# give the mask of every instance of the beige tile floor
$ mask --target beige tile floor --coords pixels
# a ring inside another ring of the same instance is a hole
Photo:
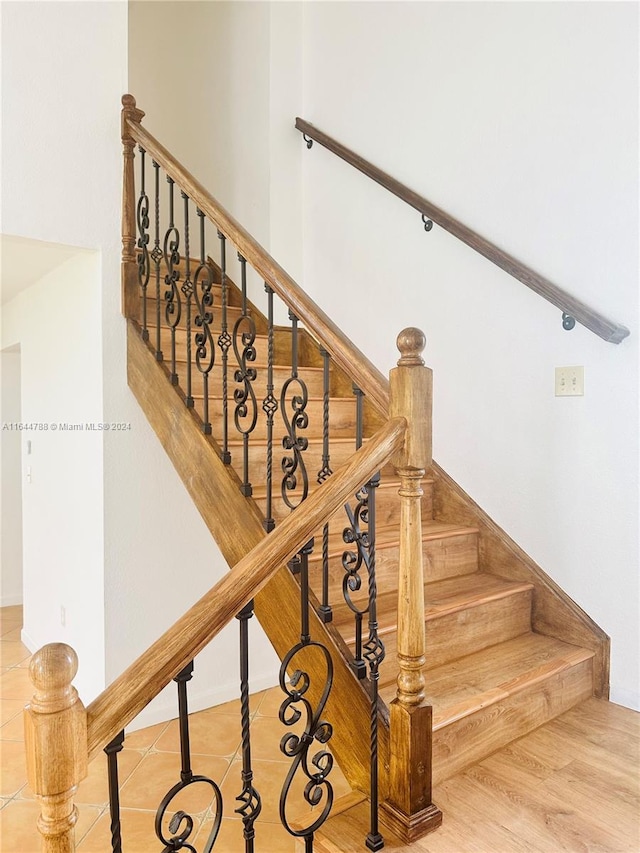
[[[40,844],[36,826],[38,807],[26,782],[22,719],[22,708],[33,692],[28,676],[29,652],[19,639],[23,613],[20,607],[0,608],[0,711],[0,852],[5,853],[40,853]],[[125,853],[157,853],[162,848],[154,832],[155,811],[164,794],[179,780],[180,762],[178,729],[176,720],[137,731],[127,737],[119,761],[123,846]],[[215,849],[217,853],[241,853],[244,849],[241,818],[233,812],[240,789],[241,764],[239,702],[235,701],[191,715],[192,770],[211,777],[221,786],[224,803],[222,825]],[[294,853],[294,840],[281,825],[278,812],[280,790],[290,763],[279,751],[279,742],[285,730],[277,716],[281,693],[278,687],[252,696],[252,752],[255,782],[263,801],[262,813],[256,827],[256,849],[262,853]],[[106,760],[101,754],[90,766],[88,777],[81,783],[75,800],[80,812],[75,835],[79,853],[109,853],[110,847]],[[194,817],[194,846],[201,852],[212,826],[211,789],[205,784],[191,786],[173,801],[174,810],[182,808]],[[331,775],[336,798],[350,789],[336,764]],[[290,820],[309,812],[305,803],[300,804],[303,785],[294,786],[296,807],[287,814]]]

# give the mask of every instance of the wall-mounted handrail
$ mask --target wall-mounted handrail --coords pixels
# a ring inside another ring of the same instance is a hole
[[[311,124],[297,116],[295,126],[303,135],[309,148],[314,140],[326,148],[417,210],[423,217],[427,231],[434,222],[456,237],[561,310],[568,321],[564,328],[572,328],[571,317],[607,342],[619,344],[630,332],[626,327],[607,318],[571,295],[459,221],[431,202]]]
[[[372,477],[403,444],[407,425],[405,417],[396,417],[384,423],[379,431],[316,491],[305,501],[304,510],[290,515],[229,572],[88,706],[88,750],[90,759],[117,735],[217,634],[259,591],[277,570],[296,554],[328,517],[348,501],[358,487]]]
[[[130,94],[123,97],[123,104],[131,117],[125,119],[130,136],[155,160],[225,237],[229,238],[241,254],[291,310],[310,333],[329,353],[333,359],[362,389],[380,413],[385,417],[388,410],[388,384],[386,378],[271,256],[177,159],[139,123],[144,113],[135,108],[135,100]]]

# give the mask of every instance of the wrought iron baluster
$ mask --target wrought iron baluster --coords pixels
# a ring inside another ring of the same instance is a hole
[[[267,417],[266,432],[266,512],[264,526],[267,532],[271,531],[275,526],[272,504],[273,494],[272,468],[273,464],[273,427],[274,417],[278,407],[278,402],[274,394],[273,368],[274,358],[274,328],[273,291],[265,282],[265,290],[267,294],[268,306],[268,346],[266,394],[262,407]]]
[[[231,345],[231,337],[228,331],[227,307],[228,301],[228,285],[226,269],[226,237],[218,230],[218,237],[220,241],[221,263],[220,262],[221,274],[222,309],[221,314],[221,332],[218,338],[218,344],[222,353],[222,461],[226,464],[231,464],[231,456],[228,446],[228,352]]]
[[[355,383],[353,386],[353,391],[356,401],[356,450],[361,448],[363,441],[363,413],[364,393]]]
[[[321,347],[320,352],[323,359],[323,443],[322,466],[317,475],[317,481],[320,485],[333,474],[330,464],[329,433],[329,418],[330,412],[329,408],[330,394],[330,372],[329,353]],[[323,526],[322,545],[322,585],[321,602],[318,608],[318,616],[325,624],[332,621],[332,611],[329,601],[329,523]]]
[[[196,353],[195,359],[196,365],[202,376],[203,382],[203,430],[205,434],[211,434],[212,430],[211,423],[209,419],[209,376],[215,362],[215,347],[211,327],[213,319],[213,271],[206,260],[205,237],[205,223],[203,210],[197,209],[197,213],[200,223],[200,263],[194,275],[194,296],[197,308],[195,324],[198,329],[195,335]]]
[[[180,276],[177,268],[180,262],[179,248],[180,244],[180,236],[174,221],[174,180],[168,176],[167,181],[169,185],[169,226],[164,239],[164,257],[167,270],[165,281],[167,288],[165,292],[166,310],[165,309],[166,320],[171,332],[171,371],[170,376],[172,384],[178,385],[178,376],[176,370],[176,329],[179,324],[181,316],[181,301],[178,283]]]
[[[108,780],[111,836],[111,845],[112,853],[122,853],[121,825],[120,816],[118,765],[117,755],[123,748],[125,734],[124,729],[103,749],[107,757]]]
[[[314,740],[323,745],[327,744],[332,735],[332,725],[321,717],[331,689],[333,677],[333,667],[330,654],[322,644],[311,640],[309,629],[308,571],[308,560],[313,548],[313,539],[300,550],[301,627],[300,642],[290,650],[282,661],[279,679],[281,688],[286,696],[279,710],[279,718],[285,726],[293,726],[304,716],[305,727],[302,735],[291,733],[283,736],[280,747],[285,756],[293,759],[285,780],[280,798],[280,817],[284,826],[291,835],[304,839],[306,853],[312,853],[314,834],[329,816],[333,801],[333,789],[328,777],[333,765],[333,757],[327,750],[321,749],[314,755],[309,755]],[[311,812],[309,825],[294,830],[287,817],[287,801],[291,795],[292,783],[299,770],[307,780],[303,795],[307,804],[313,807],[319,807],[319,814]],[[320,698],[315,709],[307,695],[311,682],[309,673],[301,668],[296,668],[287,683],[287,672],[292,670],[296,656],[301,655],[301,664],[309,650],[317,650],[324,662],[326,675]]]
[[[156,313],[156,337],[155,356],[157,361],[163,361],[163,355],[161,347],[161,302],[160,265],[163,256],[163,252],[160,248],[160,200],[159,165],[154,159],[152,163],[154,171],[155,226],[154,247],[151,253],[155,266]]]
[[[377,609],[376,556],[376,490],[380,481],[379,472],[369,482],[366,487],[368,498],[368,551],[369,555],[368,570],[368,636],[364,646],[364,657],[369,666],[369,675],[371,702],[370,713],[370,829],[365,842],[368,849],[375,851],[384,848],[384,841],[379,829],[378,811],[379,807],[378,786],[378,714],[379,668],[385,656],[384,645],[378,634]]]
[[[308,446],[308,438],[298,435],[298,430],[306,429],[308,425],[308,414],[306,410],[308,399],[308,392],[306,384],[298,375],[298,319],[294,313],[289,310],[289,318],[292,323],[292,374],[282,387],[280,402],[282,415],[287,433],[282,441],[283,449],[291,452],[291,456],[284,456],[282,460],[282,470],[284,474],[281,486],[281,495],[286,505],[293,510],[305,500],[308,494],[308,477],[303,455]],[[302,485],[302,495],[296,503],[288,494],[296,489],[300,478]],[[291,418],[287,412],[287,397],[291,392]]]
[[[194,286],[190,276],[189,218],[189,198],[185,192],[181,192],[182,199],[184,200],[184,233],[185,255],[185,277],[181,290],[185,298],[186,318],[186,397],[185,402],[188,408],[194,407],[194,400],[192,394],[192,351],[191,330],[192,299],[194,291]]]
[[[253,615],[253,600],[240,611],[237,617],[240,623],[240,661],[241,695],[242,739],[242,771],[241,776],[243,787],[240,794],[236,799],[241,805],[234,811],[241,815],[244,824],[243,833],[245,841],[245,853],[253,853],[255,834],[254,824],[261,811],[262,807],[260,795],[253,785],[253,775],[251,759],[250,728],[249,688],[248,631],[248,621]]]
[[[137,243],[139,251],[137,258],[138,266],[138,278],[142,293],[142,334],[143,340],[147,341],[149,337],[147,322],[147,291],[150,275],[150,261],[148,248],[149,238],[148,230],[149,226],[149,201],[145,187],[145,160],[146,154],[145,149],[139,146],[140,155],[141,187],[138,201],[136,214],[139,237]]]
[[[249,438],[256,425],[258,413],[257,401],[253,385],[257,375],[255,367],[251,366],[256,359],[256,350],[255,346],[256,332],[255,320],[248,314],[247,303],[246,259],[238,252],[238,259],[241,265],[242,309],[242,313],[234,325],[233,340],[233,347],[238,366],[234,373],[235,383],[241,383],[241,387],[234,389],[234,400],[236,404],[234,415],[235,428],[243,437],[243,480],[241,488],[243,496],[252,496],[252,487],[249,477]]]
[[[210,778],[193,773],[191,766],[187,693],[187,683],[191,680],[193,673],[193,662],[190,662],[174,679],[178,687],[179,723],[181,755],[181,764],[180,781],[169,790],[161,802],[156,813],[155,822],[155,834],[164,846],[162,853],[173,853],[185,849],[195,853],[194,848],[189,840],[195,826],[192,816],[181,810],[175,812],[169,821],[168,828],[171,837],[166,837],[162,826],[172,801],[182,790],[193,784],[204,783],[211,787],[215,804],[215,815],[212,828],[204,848],[204,853],[210,853],[218,835],[222,816],[223,802],[219,786]]]

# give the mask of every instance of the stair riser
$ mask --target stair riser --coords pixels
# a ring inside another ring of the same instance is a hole
[[[426,671],[472,653],[518,636],[531,630],[531,590],[524,590],[515,594],[431,619],[426,620]],[[397,635],[393,632],[383,636],[387,655],[383,668],[383,679],[388,681],[384,671],[390,668],[397,672]]]
[[[569,667],[565,670],[494,703],[486,706],[478,711],[433,732],[433,784],[436,785],[489,755],[498,749],[549,721],[593,694],[593,669],[592,658]]]

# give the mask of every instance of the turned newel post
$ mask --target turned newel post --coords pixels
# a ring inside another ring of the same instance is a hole
[[[135,98],[128,93],[122,96],[121,133],[123,148],[123,192],[122,215],[122,271],[121,275],[122,289],[122,312],[125,317],[137,319],[139,314],[139,300],[138,275],[136,253],[136,205],[134,167],[134,154],[135,142],[131,134],[129,122],[140,123],[145,113],[136,107]]]
[[[30,703],[24,710],[25,742],[28,782],[42,808],[37,827],[43,838],[42,853],[72,853],[75,849],[74,830],[78,814],[73,802],[73,797],[81,780],[87,775],[88,750],[87,743],[87,717],[85,709],[72,683],[78,668],[77,656],[72,648],[62,643],[54,643],[44,647],[33,655],[29,668],[30,677],[36,691]]]
[[[399,565],[397,649],[399,668],[397,692],[390,709],[390,777],[389,800],[384,806],[387,820],[408,844],[441,824],[442,814],[431,801],[431,757],[432,709],[425,701],[423,666],[425,662],[425,619],[421,503],[423,478],[432,461],[432,371],[424,365],[422,355],[425,345],[425,335],[417,328],[407,328],[400,333],[396,342],[401,355],[397,367],[390,372],[390,417],[404,417],[408,423],[404,445],[391,459],[400,481],[399,495],[401,503]]]

